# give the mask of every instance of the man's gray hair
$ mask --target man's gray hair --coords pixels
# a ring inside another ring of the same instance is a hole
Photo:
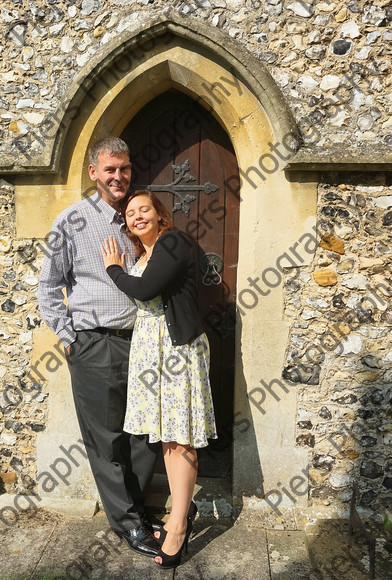
[[[98,157],[100,153],[107,153],[111,155],[117,156],[125,154],[130,155],[129,149],[126,143],[121,139],[117,137],[108,136],[110,137],[100,138],[89,150],[89,161],[92,166],[96,166],[98,161]]]

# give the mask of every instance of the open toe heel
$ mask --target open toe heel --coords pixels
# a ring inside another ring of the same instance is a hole
[[[174,568],[180,565],[181,563],[183,549],[187,554],[188,550],[188,546],[189,538],[193,530],[193,521],[188,518],[187,521],[187,527],[184,540],[178,552],[173,555],[169,555],[162,551],[162,548],[159,549],[157,556],[161,558],[161,564],[156,562],[157,565],[164,569]],[[166,530],[162,530],[166,533],[165,538],[167,534]]]

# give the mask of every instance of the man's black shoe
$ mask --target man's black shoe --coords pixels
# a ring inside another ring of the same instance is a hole
[[[164,523],[156,518],[152,519],[154,520],[148,519],[145,515],[142,520],[144,525],[148,531],[149,531],[153,534],[156,531],[160,531]]]
[[[130,548],[140,554],[148,556],[153,557],[157,556],[160,545],[154,537],[146,528],[143,524],[138,527],[132,529],[125,532],[118,532],[118,535],[126,540]]]

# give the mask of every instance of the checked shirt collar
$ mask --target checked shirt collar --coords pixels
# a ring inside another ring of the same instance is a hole
[[[125,228],[125,222],[123,216],[107,203],[103,200],[97,191],[91,196],[92,201],[94,205],[98,211],[102,211],[107,217],[110,224],[117,223],[121,224],[121,229]]]

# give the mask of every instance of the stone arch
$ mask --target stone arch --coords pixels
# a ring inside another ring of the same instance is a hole
[[[121,82],[124,86],[132,81],[133,71],[145,62],[152,62],[150,69],[152,73],[156,61],[165,62],[165,53],[168,53],[166,82],[170,79],[181,87],[186,87],[187,71],[179,75],[172,68],[174,63],[170,58],[170,52],[174,45],[185,51],[190,50],[219,65],[240,80],[254,96],[271,124],[274,135],[277,139],[288,132],[298,135],[295,122],[280,90],[264,65],[224,32],[203,23],[192,22],[185,17],[181,18],[170,11],[170,15],[154,20],[135,31],[124,31],[116,40],[103,47],[79,73],[64,96],[57,110],[52,116],[54,140],[47,142],[44,157],[50,160],[48,171],[56,171],[60,165],[62,151],[70,136],[74,140],[73,123],[79,124],[85,116],[83,109],[93,109],[95,98],[91,98],[93,90],[100,92],[100,88],[107,92],[109,86],[113,90],[116,84]],[[184,62],[183,68],[195,71],[198,67],[192,68],[192,63]],[[208,100],[201,99],[201,103],[208,106]],[[146,68],[142,74],[146,74]]]
[[[40,186],[42,216],[40,232],[31,231],[32,224],[24,232],[37,238],[49,231],[54,218],[63,207],[80,198],[80,192],[87,192],[91,186],[87,176],[87,148],[94,140],[106,134],[120,134],[123,128],[143,106],[161,92],[171,87],[184,92],[195,99],[215,116],[229,135],[236,153],[240,169],[245,173],[249,171],[262,183],[273,169],[269,143],[280,143],[286,135],[291,154],[298,148],[299,138],[294,120],[280,90],[264,65],[223,32],[212,27],[170,14],[143,26],[136,31],[126,31],[96,54],[77,76],[64,96],[56,112],[50,115],[48,125],[50,129],[44,142],[45,149],[41,156],[34,158],[34,166],[23,167],[23,174],[32,172],[34,183]],[[16,190],[24,196],[24,206],[18,208],[18,224],[22,224],[30,209],[25,195],[24,184],[30,186],[32,179],[18,178],[21,187]],[[264,154],[264,175],[260,177],[259,159]],[[255,179],[245,179],[244,186],[254,185]],[[37,200],[30,200],[35,205]]]

